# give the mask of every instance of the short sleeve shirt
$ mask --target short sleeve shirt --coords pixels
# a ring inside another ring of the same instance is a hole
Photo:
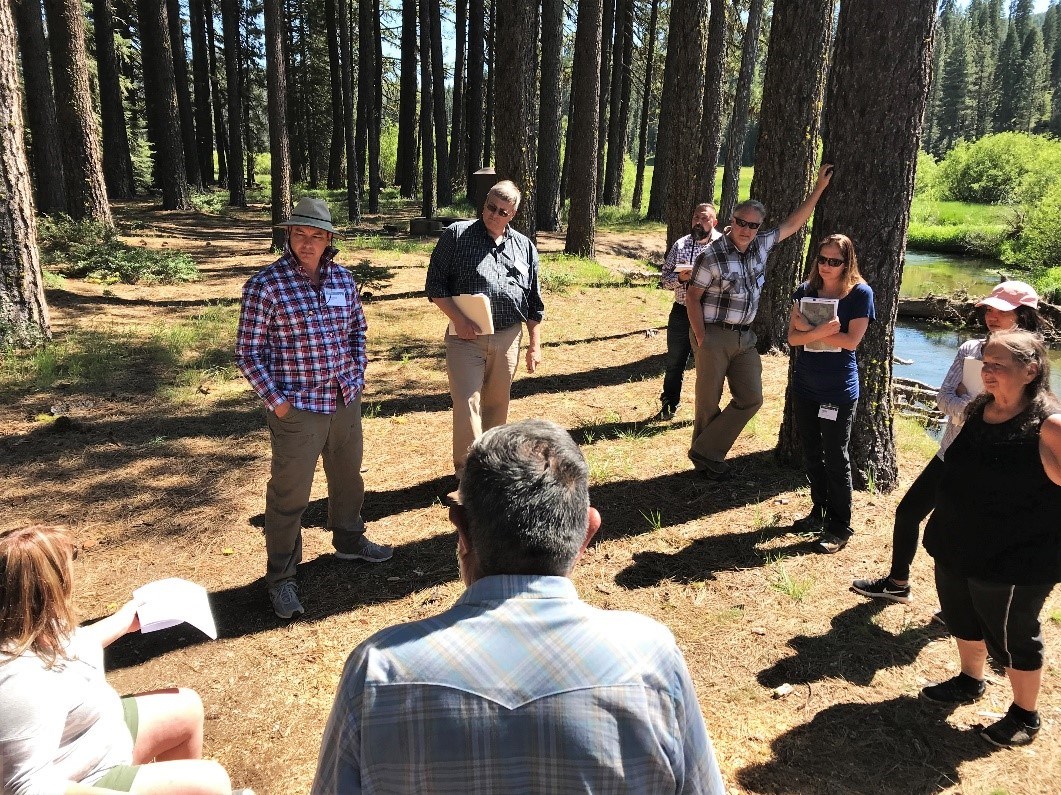
[[[764,283],[766,262],[771,249],[781,240],[778,227],[759,232],[743,253],[734,245],[727,234],[712,243],[697,259],[692,276],[691,283],[705,290],[701,302],[705,323],[729,323],[741,325],[751,324],[757,313],[761,291]]]
[[[821,403],[844,405],[857,401],[859,394],[859,378],[855,351],[843,349],[838,352],[800,350],[793,372],[793,388],[797,395]],[[837,310],[841,333],[847,333],[851,319],[866,317],[873,323],[875,312],[873,293],[868,284],[861,283],[854,286],[848,294],[839,300]],[[797,302],[804,297],[818,297],[817,292],[804,283],[791,296]]]

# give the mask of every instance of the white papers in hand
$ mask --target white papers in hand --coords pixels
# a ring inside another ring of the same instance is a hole
[[[815,327],[838,317],[838,299],[826,298],[805,297],[800,299],[800,311],[804,318]],[[840,348],[825,344],[823,340],[816,340],[805,345],[804,350],[810,352],[840,352]]]
[[[481,334],[494,334],[494,328],[491,308],[489,297],[484,294],[460,294],[452,296],[452,299],[461,312],[479,327]],[[456,336],[455,326],[451,320],[447,334]]]
[[[217,632],[206,589],[198,584],[179,578],[167,578],[146,584],[132,592],[137,605],[137,614],[140,620],[141,632],[159,631],[186,622],[197,628],[212,639],[217,639]]]
[[[983,392],[984,387],[982,379],[982,370],[983,362],[973,357],[965,357],[963,363],[963,370],[962,383],[970,396],[975,396]]]

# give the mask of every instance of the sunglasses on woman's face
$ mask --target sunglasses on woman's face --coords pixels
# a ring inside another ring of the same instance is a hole
[[[842,267],[846,264],[845,260],[817,255],[817,265],[826,265],[830,267]]]
[[[751,230],[756,230],[761,226],[762,222],[750,221],[736,216],[732,216],[731,219],[733,223],[742,228],[747,228]]]

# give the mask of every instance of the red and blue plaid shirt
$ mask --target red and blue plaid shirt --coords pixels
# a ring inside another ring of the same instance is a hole
[[[288,246],[281,258],[252,277],[244,286],[236,346],[236,362],[241,371],[270,410],[287,400],[296,409],[328,414],[336,412],[337,388],[341,390],[345,404],[351,402],[363,390],[366,361],[366,321],[356,282],[350,272],[333,261],[338,249],[328,247],[320,259],[320,286],[313,286]]]

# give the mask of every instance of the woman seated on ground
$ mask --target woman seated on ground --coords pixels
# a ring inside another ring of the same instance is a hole
[[[896,509],[893,533],[891,567],[887,576],[875,580],[862,579],[853,581],[852,589],[862,595],[910,604],[912,596],[909,580],[910,568],[916,553],[921,524],[932,510],[943,468],[944,454],[961,428],[966,407],[977,395],[970,393],[962,383],[966,358],[980,360],[985,343],[993,332],[1017,328],[1039,333],[1043,330],[1045,322],[1037,311],[1039,297],[1030,285],[1017,281],[1005,281],[996,286],[989,295],[977,303],[988,331],[987,339],[971,339],[962,344],[938,391],[938,406],[947,419],[939,450],[910,487]]]
[[[807,280],[794,292],[788,335],[789,345],[805,347],[797,356],[792,377],[796,421],[802,444],[813,506],[810,514],[793,525],[800,531],[822,531],[814,548],[829,555],[843,549],[853,532],[851,525],[852,483],[848,447],[859,390],[859,380],[855,352],[875,314],[872,290],[861,277],[852,241],[846,235],[834,234],[822,240]],[[806,297],[838,299],[836,318],[817,325],[810,323],[800,310],[800,300]],[[831,351],[809,350],[806,346],[817,341],[835,350]]]
[[[974,702],[984,694],[984,672],[987,652],[1006,670],[1014,700],[1005,717],[980,732],[990,743],[1006,747],[1028,745],[1041,725],[1036,708],[1042,677],[1043,651],[1039,614],[1054,585],[1061,580],[1061,535],[1058,531],[1061,501],[1061,404],[1049,389],[1049,359],[1040,336],[1020,329],[993,333],[983,349],[983,393],[969,404],[963,429],[947,450],[933,513],[925,530],[924,546],[935,561],[935,581],[944,619],[957,644],[962,673],[946,681],[922,689],[922,696],[929,701],[953,704]]]
[[[33,526],[0,533],[0,791],[5,795],[116,792],[197,795],[229,795],[231,787],[227,773],[219,763],[202,760],[203,706],[195,692],[181,688],[121,698],[106,682],[103,669],[103,647],[139,627],[135,604],[130,601],[113,615],[79,629],[74,614],[72,564],[77,552],[71,538],[59,527]]]

